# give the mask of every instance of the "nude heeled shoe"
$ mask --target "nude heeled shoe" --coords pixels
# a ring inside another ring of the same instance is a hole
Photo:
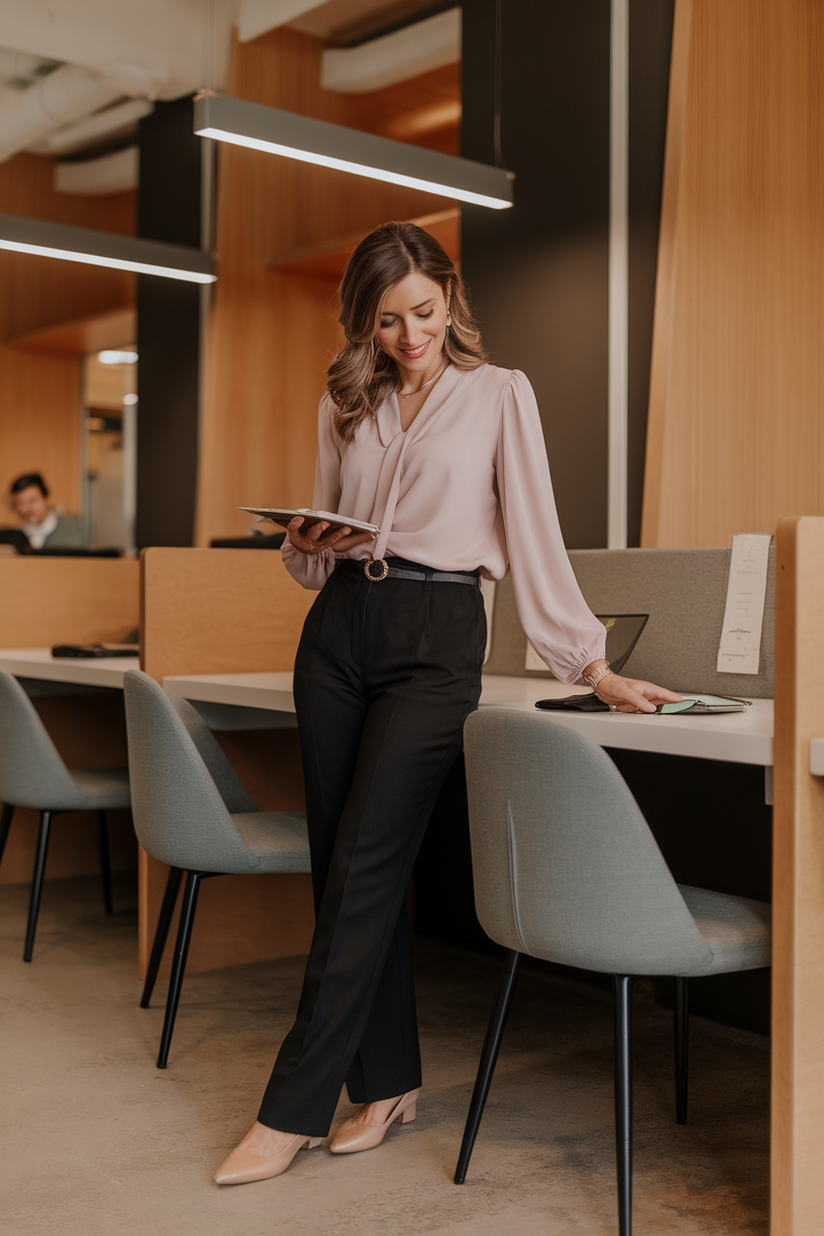
[[[337,1131],[329,1148],[332,1153],[348,1153],[370,1149],[380,1145],[391,1124],[395,1122],[403,1124],[414,1120],[416,1116],[416,1101],[420,1094],[420,1088],[401,1096],[383,1124],[354,1124],[354,1118],[347,1119]]]
[[[289,1166],[292,1160],[300,1149],[311,1149],[321,1144],[322,1138],[302,1135],[295,1135],[287,1146],[275,1156],[263,1156],[236,1148],[227,1157],[221,1165],[214,1177],[216,1183],[220,1185],[240,1184],[273,1178],[283,1173]]]

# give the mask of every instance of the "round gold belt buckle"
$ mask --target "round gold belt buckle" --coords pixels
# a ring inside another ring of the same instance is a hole
[[[389,570],[389,566],[385,559],[376,560],[372,559],[368,559],[364,561],[363,571],[366,577],[370,582],[379,582],[383,580],[388,576]],[[378,568],[379,573],[373,573],[372,568]]]

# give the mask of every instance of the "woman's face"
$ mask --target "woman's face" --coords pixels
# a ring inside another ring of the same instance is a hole
[[[423,274],[415,272],[407,276],[389,290],[384,299],[377,338],[380,346],[397,364],[403,381],[412,381],[417,385],[435,372],[442,363],[448,307],[440,285]]]

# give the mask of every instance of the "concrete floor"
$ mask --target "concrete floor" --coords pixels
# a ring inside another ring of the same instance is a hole
[[[204,1233],[225,1236],[376,1236],[380,1233],[439,1236],[611,1236],[616,1231],[610,1005],[603,993],[561,982],[533,969],[522,976],[466,1185],[456,1188],[451,1179],[499,964],[495,960],[421,940],[418,963],[425,1088],[414,1124],[393,1127],[380,1149],[334,1158],[323,1148],[300,1154],[284,1177],[223,1190],[211,1183],[211,1173],[250,1125],[275,1052],[295,1006],[302,968],[301,958],[193,975],[186,980],[169,1066],[164,1073],[154,1067],[166,984],[149,1011],[138,1009],[135,922],[132,890],[120,888],[117,915],[107,920],[100,910],[96,881],[70,880],[47,885],[33,964],[21,962],[27,890],[16,885],[0,888],[0,967],[2,971],[3,1112],[0,1151],[0,1227],[7,1236],[130,1236]],[[670,1019],[641,993],[636,1007],[635,1236],[741,1236],[768,1232],[768,1052],[766,1041],[698,1022],[692,1028],[691,1125],[679,1130],[673,1120]],[[339,1118],[353,1110],[343,1097]]]

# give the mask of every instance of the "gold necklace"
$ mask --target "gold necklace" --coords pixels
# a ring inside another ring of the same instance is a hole
[[[399,397],[410,397],[419,393],[434,382],[444,373],[447,366],[447,364],[434,375],[434,376],[414,391],[407,392],[397,391]]]

